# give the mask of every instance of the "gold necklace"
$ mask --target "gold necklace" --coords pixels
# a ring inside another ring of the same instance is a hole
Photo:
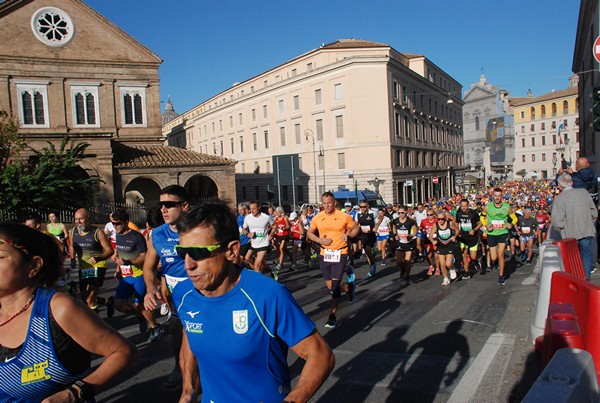
[[[27,310],[34,300],[35,296],[35,290],[34,292],[25,304],[19,311],[14,314],[9,318],[1,323],[0,322],[0,327],[5,325],[10,322],[15,318]]]

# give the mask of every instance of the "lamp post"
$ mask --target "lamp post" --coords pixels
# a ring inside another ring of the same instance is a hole
[[[306,140],[308,141],[309,137],[310,137],[312,141],[313,163],[313,168],[314,176],[313,174],[314,187],[315,201],[318,201],[318,197],[316,167],[316,158],[315,139],[312,130],[308,129],[306,129],[304,133],[305,135]]]
[[[440,186],[441,184],[438,177],[438,182],[434,184],[434,196],[437,202],[440,198]],[[442,153],[437,159],[434,168],[434,177],[437,177],[438,167],[439,169],[439,163],[446,155]]]

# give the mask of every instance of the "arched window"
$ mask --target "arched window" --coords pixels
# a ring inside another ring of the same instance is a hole
[[[536,118],[536,116],[535,107],[531,107],[530,110],[531,118],[532,120]]]
[[[541,105],[541,118],[545,118],[546,116],[546,110],[545,105]]]
[[[552,117],[555,117],[557,113],[557,107],[556,103],[552,103],[551,105],[551,109]]]
[[[563,114],[568,114],[568,101],[566,100],[564,101],[563,102]]]
[[[475,119],[475,128],[476,130],[480,130],[480,120],[478,116],[476,116]]]

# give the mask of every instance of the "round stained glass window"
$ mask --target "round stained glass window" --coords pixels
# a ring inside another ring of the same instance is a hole
[[[47,45],[55,47],[63,46],[69,43],[74,36],[75,28],[73,21],[65,11],[54,7],[44,7],[34,13],[31,22],[33,32],[36,38]]]

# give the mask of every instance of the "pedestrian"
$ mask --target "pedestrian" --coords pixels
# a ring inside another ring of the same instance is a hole
[[[173,295],[185,332],[182,353],[184,375],[181,402],[195,401],[196,388],[195,381],[199,368],[202,387],[202,402],[263,402],[268,403],[308,401],[321,386],[334,367],[334,356],[326,342],[286,288],[269,278],[236,265],[239,251],[239,232],[235,213],[225,201],[213,201],[200,204],[183,217],[177,226],[181,244],[176,247],[178,255],[185,261],[185,267],[191,281],[183,282],[175,287]],[[292,389],[287,359],[288,347],[306,361],[297,384]]]
[[[587,190],[581,188],[577,189],[573,187],[573,181],[571,175],[567,174],[563,174],[558,177],[558,185],[562,192],[555,199],[553,203],[551,212],[552,220],[551,224],[552,228],[560,232],[561,238],[575,238],[577,241],[585,273],[586,279],[590,279],[593,265],[592,248],[592,244],[595,240],[596,234],[595,223],[598,216],[598,211],[595,204]]]
[[[0,380],[0,402],[32,401],[73,402],[94,401],[96,389],[108,382],[136,359],[137,351],[133,345],[79,301],[64,293],[50,289],[62,271],[61,255],[57,243],[48,235],[21,224],[9,223],[0,223]],[[91,369],[92,355],[106,357],[97,368]]]

